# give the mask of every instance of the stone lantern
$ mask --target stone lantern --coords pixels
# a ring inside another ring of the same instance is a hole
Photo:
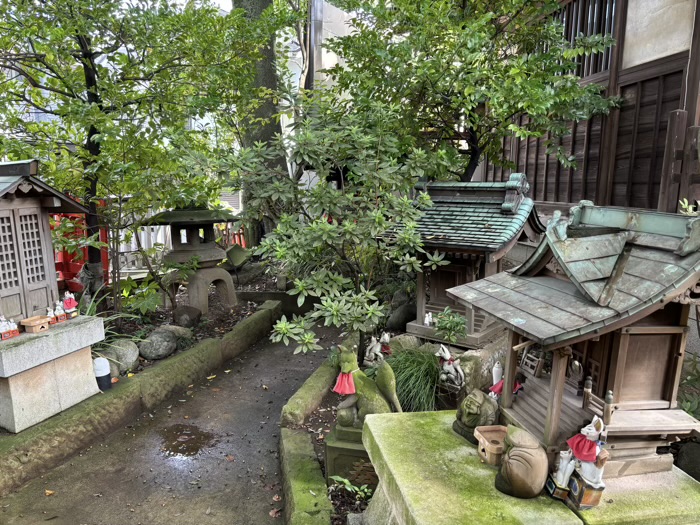
[[[232,306],[237,302],[233,281],[230,274],[218,265],[227,257],[225,251],[216,244],[215,224],[238,221],[237,217],[226,210],[214,210],[203,208],[186,208],[162,212],[147,220],[148,225],[169,225],[171,229],[172,249],[164,257],[166,261],[183,265],[198,256],[198,268],[188,280],[187,286],[190,305],[196,307],[205,315],[208,311],[208,294],[211,283],[215,285],[223,302]]]
[[[82,316],[38,333],[25,333],[17,337],[0,342],[0,426],[12,432],[18,432],[66,409],[98,392],[91,357],[91,346],[105,338],[102,318]],[[35,316],[46,316],[48,310],[59,298],[48,216],[51,212],[88,213],[86,208],[46,184],[37,178],[38,160],[0,163],[0,314],[17,322]]]

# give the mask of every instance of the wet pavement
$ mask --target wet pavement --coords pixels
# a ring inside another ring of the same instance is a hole
[[[250,525],[283,523],[283,516],[277,511],[283,507],[278,451],[279,430],[278,421],[282,406],[327,355],[326,351],[294,356],[291,348],[263,341],[216,371],[207,379],[193,385],[152,412],[144,414],[134,423],[99,442],[64,464],[0,500],[0,525],[120,525],[124,524],[161,525]],[[339,341],[336,331],[325,330],[320,342],[325,348]]]

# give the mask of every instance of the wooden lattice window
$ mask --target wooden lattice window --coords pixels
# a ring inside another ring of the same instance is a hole
[[[45,267],[40,230],[39,214],[27,214],[19,216],[20,222],[20,230],[22,245],[24,268],[28,284],[33,284],[42,281],[46,279]]]
[[[12,226],[12,220],[10,216],[0,216],[0,289],[4,290],[17,288],[20,283],[18,273],[18,268],[15,251],[14,238]]]

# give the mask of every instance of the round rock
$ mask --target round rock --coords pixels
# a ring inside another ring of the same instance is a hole
[[[198,324],[202,315],[202,311],[195,307],[187,305],[182,306],[179,306],[173,310],[173,319],[176,324],[182,327],[191,328]]]
[[[689,442],[682,445],[681,446],[676,459],[676,466],[698,481],[700,481],[700,443]]]
[[[133,370],[138,366],[139,354],[139,348],[133,341],[126,339],[121,339],[111,343],[108,348],[99,352],[103,357],[107,358],[110,363],[111,374],[115,377],[128,371]]]
[[[170,355],[176,350],[178,338],[175,334],[170,331],[162,330],[156,330],[149,335],[145,340],[139,343],[138,347],[141,356],[148,360],[155,360],[162,359]]]
[[[406,331],[406,324],[416,319],[417,314],[416,305],[415,303],[408,303],[400,306],[394,310],[393,310],[388,319],[386,325],[387,330],[398,331]]]

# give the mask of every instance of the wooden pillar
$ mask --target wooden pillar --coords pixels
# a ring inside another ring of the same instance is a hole
[[[425,313],[425,295],[424,272],[418,272],[417,275],[416,301],[417,317],[417,322],[422,325],[424,321]]]
[[[659,198],[657,207],[658,211],[674,213],[677,211],[679,198],[689,198],[689,195],[679,195],[679,187],[682,171],[688,112],[681,110],[673,110],[669,115],[662,170]]]
[[[670,404],[671,409],[677,408],[678,404],[677,400],[678,390],[682,375],[682,371],[685,355],[685,353],[689,331],[688,323],[690,310],[690,304],[684,304],[681,312],[679,325],[686,328],[681,335],[676,336],[676,342],[677,346],[672,365],[670,378],[671,378],[667,394]]]
[[[549,447],[555,444],[559,431],[559,421],[561,414],[566,373],[569,356],[572,352],[570,347],[554,350],[553,357],[549,397],[545,426],[544,437],[545,447]]]
[[[616,164],[617,138],[620,112],[619,108],[613,108],[604,120],[601,142],[601,165],[600,178],[596,186],[595,202],[599,205],[610,205],[612,198],[612,187]],[[615,4],[615,24],[614,31],[616,44],[611,51],[611,59],[608,84],[606,92],[606,96],[620,96],[619,76],[624,52],[626,21],[628,0],[617,0]]]
[[[501,400],[501,406],[504,408],[511,408],[513,401],[513,389],[517,367],[517,351],[513,351],[513,347],[517,345],[519,340],[519,334],[511,330],[509,333],[507,352],[503,374],[503,388]]]

